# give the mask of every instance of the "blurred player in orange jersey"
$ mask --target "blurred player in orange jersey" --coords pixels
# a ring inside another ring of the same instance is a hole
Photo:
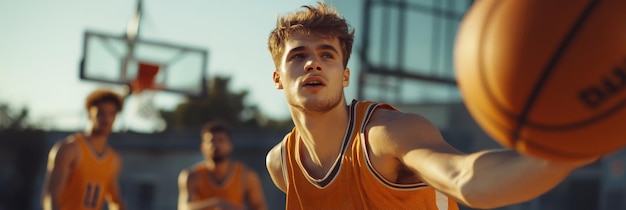
[[[50,151],[47,166],[47,170],[43,193],[43,210],[83,210],[102,209],[105,198],[108,202],[108,209],[125,209],[125,205],[121,199],[119,191],[118,178],[121,168],[121,158],[107,142],[117,115],[123,108],[123,98],[116,93],[109,90],[100,89],[93,92],[86,99],[86,107],[91,127],[84,132],[78,132],[55,144]]]
[[[200,147],[206,159],[188,168],[181,171],[178,182],[179,186],[179,210],[211,210],[215,209],[224,210],[234,210],[245,209],[246,203],[249,209],[259,210],[263,210],[267,209],[265,200],[260,180],[256,172],[248,168],[242,163],[237,161],[231,160],[230,155],[233,150],[233,145],[230,138],[230,132],[227,126],[220,123],[210,122],[204,126],[201,133],[202,139]]]

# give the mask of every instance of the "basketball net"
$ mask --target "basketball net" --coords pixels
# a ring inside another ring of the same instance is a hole
[[[150,133],[163,131],[166,127],[166,123],[160,114],[160,110],[156,107],[154,102],[156,94],[160,87],[155,82],[156,76],[159,72],[160,65],[140,62],[138,66],[137,77],[131,82],[130,87],[131,94],[128,100],[129,115],[127,121],[129,129],[137,132]]]

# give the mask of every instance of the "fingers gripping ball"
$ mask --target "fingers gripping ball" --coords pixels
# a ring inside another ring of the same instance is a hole
[[[474,3],[460,25],[454,51],[456,78],[465,104],[474,119],[490,136],[503,145],[528,155],[547,159],[563,161],[575,161],[609,153],[622,148],[626,143],[626,0],[526,0],[514,1],[492,0],[479,0]]]

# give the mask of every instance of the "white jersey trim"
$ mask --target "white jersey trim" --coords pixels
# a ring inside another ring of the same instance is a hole
[[[435,190],[435,194],[436,204],[438,210],[448,210],[449,203],[448,201],[448,197],[444,194],[437,190]]]
[[[338,176],[341,171],[341,167],[343,158],[354,133],[356,120],[356,104],[354,103],[350,106],[349,119],[349,123],[344,136],[341,149],[332,166],[329,171],[325,174],[323,178],[319,179],[312,177],[302,164],[301,161],[300,151],[301,141],[299,136],[296,130],[294,151],[295,155],[295,160],[298,166],[303,173],[307,180],[314,186],[320,189],[324,189],[332,183]]]

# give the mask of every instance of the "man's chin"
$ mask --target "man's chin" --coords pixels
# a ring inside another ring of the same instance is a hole
[[[302,106],[306,111],[317,112],[327,112],[335,108],[340,102],[339,100],[324,100],[326,101],[320,100],[316,100],[314,101],[309,101],[303,104]]]
[[[92,134],[97,135],[107,135],[111,133],[112,131],[112,129],[108,128],[97,128],[99,129],[94,129],[92,133]]]
[[[212,160],[216,163],[220,163],[224,162],[229,158],[225,157],[213,157]]]

